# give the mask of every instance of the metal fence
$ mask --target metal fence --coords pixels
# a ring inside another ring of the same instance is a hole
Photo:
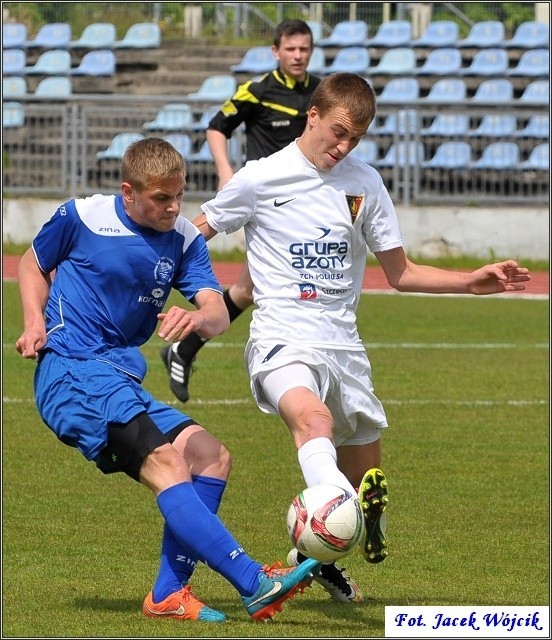
[[[501,105],[500,114],[508,117],[515,127],[515,133],[501,133],[480,125],[490,118],[496,120],[497,108],[471,105],[429,105],[422,100],[414,104],[378,107],[377,118],[366,136],[370,149],[365,160],[377,168],[397,203],[422,203],[475,205],[479,203],[508,203],[547,204],[549,199],[548,149],[539,166],[528,162],[549,143],[548,132],[522,132],[534,117],[547,124],[549,116],[549,107],[522,107],[514,101],[508,106]],[[188,190],[203,198],[212,198],[218,185],[214,164],[206,153],[205,131],[199,122],[210,104],[193,105],[191,128],[176,126],[174,132],[150,125],[165,105],[181,103],[182,97],[76,95],[56,103],[29,98],[20,100],[25,114],[22,126],[3,129],[3,195],[72,197],[100,192],[117,193],[120,187],[120,150],[106,152],[116,137],[123,134],[164,136],[183,133],[184,139],[171,139],[176,144],[184,144],[182,151],[188,167]],[[437,116],[463,116],[469,130],[455,134],[431,131]],[[232,150],[234,168],[238,169],[243,163],[243,130],[238,130]],[[440,145],[459,142],[439,162]],[[506,143],[499,147],[489,154],[489,146]],[[459,158],[467,151],[469,158]]]

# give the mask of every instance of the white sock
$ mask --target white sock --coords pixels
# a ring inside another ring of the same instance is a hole
[[[298,459],[307,487],[309,487],[320,484],[330,484],[338,486],[349,491],[352,495],[356,495],[356,491],[343,473],[338,468],[336,463],[337,457],[336,451],[334,446],[330,439],[323,437],[319,437],[308,441],[298,449]]]

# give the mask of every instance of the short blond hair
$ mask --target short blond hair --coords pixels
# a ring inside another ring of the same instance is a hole
[[[346,109],[354,123],[360,128],[368,127],[375,117],[376,111],[376,99],[374,91],[366,79],[355,73],[342,72],[344,73],[333,73],[327,76],[322,80],[313,93],[311,101],[311,107],[316,107],[320,115],[323,116],[337,108],[342,108]]]
[[[180,174],[184,177],[186,173],[186,166],[182,155],[168,142],[160,138],[152,137],[133,142],[126,150],[123,156],[121,174],[123,182],[127,182],[134,188],[140,191],[147,187],[151,180],[168,179]]]

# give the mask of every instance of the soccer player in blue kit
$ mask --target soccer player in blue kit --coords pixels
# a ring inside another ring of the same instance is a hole
[[[20,261],[19,282],[25,327],[15,346],[23,358],[38,359],[34,381],[36,405],[43,421],[64,444],[77,448],[87,460],[94,461],[103,473],[122,472],[152,490],[164,520],[159,571],[155,583],[143,602],[143,613],[149,617],[222,622],[227,616],[205,605],[191,592],[189,580],[199,559],[224,577],[238,590],[247,612],[256,620],[265,620],[281,610],[282,603],[307,587],[322,565],[312,560],[293,568],[282,568],[279,563],[264,566],[252,559],[216,516],[230,471],[231,459],[225,446],[187,415],[154,399],[142,386],[147,364],[139,349],[156,331],[165,342],[180,340],[194,330],[208,339],[225,331],[230,323],[219,284],[214,275],[204,239],[195,226],[179,215],[187,174],[183,157],[165,140],[150,137],[130,145],[123,156],[121,195],[100,195],[65,202],[41,229]],[[175,306],[162,310],[173,287],[196,307],[193,311]]]

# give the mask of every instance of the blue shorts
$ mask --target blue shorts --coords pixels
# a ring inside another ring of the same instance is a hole
[[[36,367],[34,383],[36,402],[41,418],[62,442],[77,449],[90,461],[94,460],[107,443],[109,423],[127,423],[140,413],[146,412],[164,435],[184,422],[190,420],[190,416],[156,400],[137,382],[123,372],[106,363],[95,360],[82,360],[60,356],[52,352],[47,352]]]

